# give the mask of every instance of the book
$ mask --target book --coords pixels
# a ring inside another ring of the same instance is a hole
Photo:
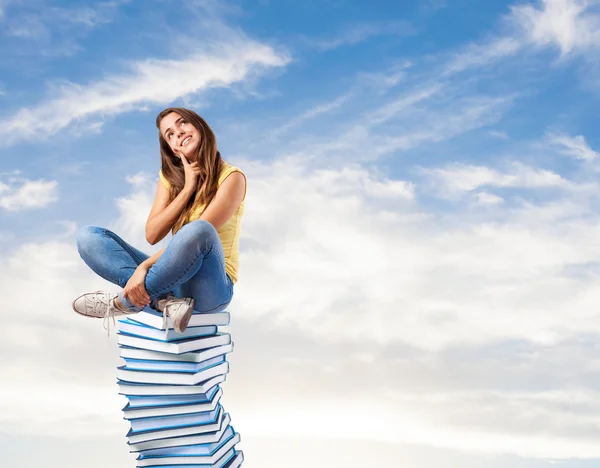
[[[170,465],[206,465],[210,466],[221,467],[235,455],[235,451],[234,447],[240,440],[239,434],[235,432],[235,435],[226,442],[213,453],[209,455],[189,456],[178,456],[150,457],[146,458],[139,454],[137,461],[137,467],[159,466]]]
[[[242,464],[244,460],[244,456],[243,451],[241,451],[235,450],[234,456],[224,465],[223,464],[222,468],[239,468]],[[188,466],[188,468],[192,468],[192,466]]]
[[[140,453],[141,458],[176,456],[204,456],[213,454],[222,446],[234,437],[235,433],[232,426],[227,426],[221,431],[219,439],[213,442],[183,446],[179,446],[149,450]]]
[[[220,427],[216,431],[199,434],[195,434],[187,436],[181,436],[163,439],[155,439],[144,442],[134,443],[127,442],[129,443],[131,453],[150,451],[156,449],[175,447],[208,443],[212,443],[218,441],[230,423],[231,419],[228,413],[225,413],[220,423]]]
[[[130,444],[133,444],[155,440],[174,438],[177,437],[211,433],[220,429],[224,418],[224,411],[220,407],[215,422],[192,426],[166,429],[160,429],[135,433],[130,429],[126,436]]]
[[[174,354],[135,348],[127,346],[121,346],[120,356],[125,359],[132,359],[148,361],[167,361],[191,363],[197,363],[214,356],[221,354],[226,354],[233,351],[234,343],[229,341],[229,343],[214,347],[192,352],[180,354]]]
[[[205,411],[213,411],[222,396],[222,389],[218,388],[216,392],[213,393],[211,400],[200,403],[184,404],[153,407],[148,408],[146,407],[131,407],[130,402],[123,408],[124,418],[128,420],[149,417],[169,416],[172,415],[193,413]]]
[[[211,336],[185,339],[180,341],[167,342],[143,338],[117,332],[117,340],[118,344],[132,347],[142,349],[157,351],[179,355],[185,353],[201,350],[231,343],[230,334],[218,332]]]
[[[213,411],[185,414],[144,418],[129,420],[132,433],[157,430],[162,429],[171,429],[199,425],[216,422],[220,407],[217,403],[217,407]]]
[[[199,353],[204,359],[198,362],[161,361],[130,358],[123,358],[126,364],[125,368],[136,370],[142,370],[161,371],[165,372],[176,371],[192,373],[198,372],[207,366],[207,362],[219,362],[225,360],[225,354],[232,351],[232,344],[208,349]]]
[[[170,361],[166,363],[161,363],[157,361],[152,361],[126,360],[124,368],[130,370],[146,371],[151,372],[169,372],[193,374],[197,373],[214,365],[221,363],[225,361],[225,355],[220,355],[207,359],[199,363],[185,363],[188,365]]]
[[[128,406],[133,409],[136,408],[152,408],[190,404],[200,404],[205,403],[212,399],[214,394],[221,388],[217,384],[225,380],[225,376],[219,376],[212,380],[218,381],[204,393],[154,395],[150,396],[146,395],[128,395]],[[142,384],[129,384],[132,385],[144,385]],[[163,385],[161,387],[168,387]]]
[[[221,312],[217,313],[193,313],[187,327],[204,326],[212,325],[217,326],[227,326],[230,322],[230,316],[229,312]],[[128,317],[135,321],[157,329],[164,330],[163,323],[163,313],[147,308],[136,314],[129,315]],[[167,317],[167,327],[173,330],[173,325],[171,317]]]
[[[213,325],[205,326],[188,327],[181,333],[176,332],[173,328],[165,330],[156,329],[147,325],[135,321],[128,318],[120,319],[119,331],[121,333],[143,338],[169,342],[174,341],[180,341],[184,339],[207,336],[214,335],[218,331],[217,327]]]
[[[240,441],[240,436],[231,425],[231,418],[221,405],[223,393],[219,384],[225,381],[229,368],[226,355],[233,351],[234,345],[229,334],[218,332],[218,325],[229,325],[230,313],[194,314],[184,333],[177,333],[169,321],[164,325],[162,314],[156,311],[145,310],[120,319],[117,339],[123,364],[117,368],[117,382],[120,394],[125,395],[129,401],[122,410],[124,419],[129,422],[130,427],[126,437],[131,452],[137,454],[137,467],[174,468],[236,468],[241,466],[244,454],[234,446]]]
[[[131,398],[136,396],[148,398],[153,397],[160,405],[161,398],[166,395],[171,396],[180,396],[193,395],[205,400],[207,399],[206,394],[214,387],[226,380],[226,375],[217,375],[215,377],[191,386],[173,385],[153,385],[141,383],[118,381],[119,390],[119,394],[126,395],[130,400],[130,404],[135,401]]]
[[[218,375],[226,374],[229,369],[229,363],[226,361],[210,366],[197,373],[173,372],[166,372],[144,371],[126,369],[124,365],[117,368],[117,379],[124,381],[134,383],[161,384],[170,385],[195,386],[199,383],[209,379]]]

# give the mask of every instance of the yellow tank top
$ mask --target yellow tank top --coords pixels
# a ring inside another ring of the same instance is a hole
[[[242,200],[236,211],[217,232],[220,238],[223,248],[225,260],[226,271],[234,285],[238,279],[239,261],[239,238],[241,226],[241,221],[244,211],[245,198],[246,192]],[[244,172],[237,167],[233,166],[225,161],[223,161],[222,169],[218,179],[218,187],[232,172],[240,172],[245,176]],[[193,209],[184,222],[184,225],[192,221],[198,220],[206,207],[202,204]],[[170,189],[170,184],[159,169],[159,178],[168,189]]]

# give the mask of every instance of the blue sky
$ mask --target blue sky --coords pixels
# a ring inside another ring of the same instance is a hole
[[[240,274],[230,311],[236,347],[223,397],[247,456],[247,467],[275,468],[288,450],[298,454],[285,466],[366,466],[372,453],[380,454],[376,466],[417,468],[590,467],[600,463],[598,388],[600,217],[598,210],[600,161],[599,104],[600,1],[592,0],[475,1],[471,0],[371,1],[132,1],[79,2],[0,0],[0,288],[7,313],[1,337],[0,449],[14,468],[42,462],[49,468],[80,465],[92,450],[97,466],[132,467],[113,376],[119,361],[115,337],[107,340],[100,322],[81,320],[70,311],[70,300],[85,291],[115,288],[88,270],[75,251],[74,234],[86,223],[108,227],[148,254],[165,246],[145,243],[144,226],[156,189],[159,158],[155,116],[166,106],[192,107],[212,126],[223,158],[246,171],[248,188],[240,245]]]

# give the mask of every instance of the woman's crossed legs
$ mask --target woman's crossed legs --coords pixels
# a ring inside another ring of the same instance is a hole
[[[195,311],[199,313],[218,312],[222,311],[230,304],[233,294],[233,284],[225,269],[223,246],[216,230],[208,221],[198,220],[184,225],[173,237],[155,264],[151,266],[146,276],[144,285],[153,306],[161,298],[169,294],[181,298],[193,298]],[[80,256],[93,271],[105,279],[124,288],[138,266],[150,256],[127,243],[113,232],[103,228],[94,226],[85,226],[78,233],[76,241]],[[144,307],[136,306],[124,297],[122,290],[118,295],[118,300],[131,314],[140,311]]]

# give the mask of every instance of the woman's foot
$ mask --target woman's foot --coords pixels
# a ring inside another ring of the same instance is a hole
[[[114,316],[138,313],[135,311],[129,311],[120,307],[121,305],[118,301],[118,293],[107,293],[100,291],[86,293],[76,298],[72,303],[72,307],[75,312],[86,317],[99,318],[103,318],[105,327],[110,334],[110,331],[106,326],[106,321],[112,318],[114,323]]]
[[[171,317],[175,331],[179,333],[183,333],[187,327],[193,312],[194,298],[178,298],[172,295],[167,296],[156,301],[156,308],[158,311],[163,313],[163,328],[167,329],[167,315]]]

